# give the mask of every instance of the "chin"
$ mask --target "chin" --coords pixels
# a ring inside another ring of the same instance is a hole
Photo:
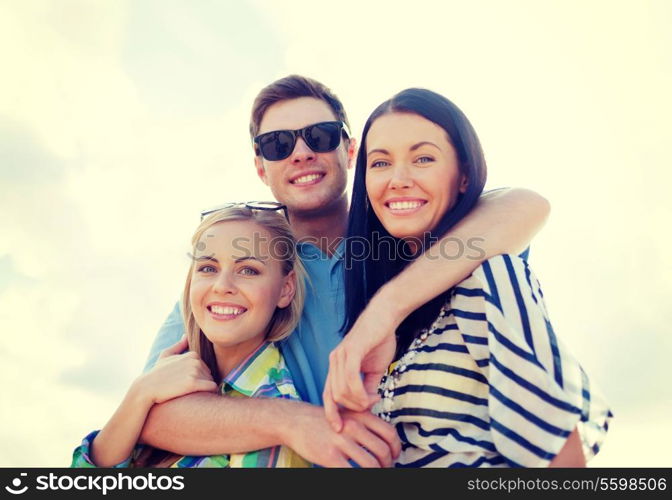
[[[329,199],[325,197],[316,196],[311,198],[304,200],[294,204],[293,212],[314,213],[318,213],[322,212],[333,204],[333,200],[329,200]]]
[[[206,333],[204,329],[203,332],[207,339],[214,344],[225,346],[231,343],[232,339],[236,339],[235,332],[227,331],[218,331],[215,330],[208,333]]]
[[[393,227],[389,229],[386,228],[389,233],[396,238],[400,239],[415,238],[422,240],[424,235],[424,231],[419,231],[414,228],[412,230],[408,228]]]

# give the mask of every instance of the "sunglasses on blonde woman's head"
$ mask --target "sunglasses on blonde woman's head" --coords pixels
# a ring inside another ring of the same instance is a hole
[[[313,152],[322,153],[333,151],[339,146],[342,134],[347,138],[351,137],[347,125],[340,121],[327,121],[318,123],[296,130],[277,130],[258,135],[254,139],[256,153],[268,161],[278,161],[288,158],[294,150],[298,137],[302,138],[306,144]]]
[[[246,208],[251,210],[272,211],[282,211],[286,219],[289,219],[286,205],[272,201],[251,201],[249,202],[236,202],[228,203],[202,211],[201,214],[201,221],[207,216],[211,214],[224,209],[237,207]]]

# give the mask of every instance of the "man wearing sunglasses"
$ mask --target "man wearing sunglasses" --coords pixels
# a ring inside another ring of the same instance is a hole
[[[350,134],[347,117],[341,102],[327,87],[311,79],[293,75],[274,82],[262,90],[254,102],[250,126],[257,174],[284,206],[299,244],[298,249],[311,280],[302,319],[297,329],[281,347],[299,393],[306,403],[256,398],[225,398],[209,393],[194,393],[153,407],[143,431],[142,440],[156,447],[182,454],[199,455],[244,452],[281,444],[287,445],[309,461],[325,466],[348,466],[350,460],[362,466],[389,466],[400,449],[395,429],[365,410],[360,412],[342,411],[338,418],[327,421],[322,405],[322,393],[329,366],[329,354],[343,338],[340,330],[344,317],[343,276],[343,242],[348,216],[347,174],[355,155],[355,141]],[[482,255],[479,261],[470,255],[447,252],[452,258],[427,253],[379,291],[348,335],[348,356],[356,368],[384,353],[385,344],[407,314],[467,276],[484,260],[496,254],[522,251],[542,225],[549,211],[547,202],[537,194],[517,188],[487,195],[464,221],[445,236],[456,242],[482,237]],[[177,305],[157,336],[147,365],[152,367],[160,350],[178,341],[184,329]]]

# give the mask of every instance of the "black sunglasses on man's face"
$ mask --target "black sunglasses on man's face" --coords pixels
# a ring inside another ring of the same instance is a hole
[[[351,137],[346,124],[341,121],[327,121],[313,124],[304,128],[295,130],[277,130],[261,134],[254,138],[255,151],[268,161],[278,161],[288,158],[293,151],[298,137],[302,138],[311,150],[317,153],[326,153],[334,150],[339,146],[342,134],[347,138]]]

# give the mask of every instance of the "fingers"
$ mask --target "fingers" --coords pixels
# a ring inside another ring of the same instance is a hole
[[[217,393],[220,387],[213,380],[209,372],[204,373],[203,368],[198,364],[192,364],[192,366],[188,366],[184,364],[172,363],[174,368],[161,374],[160,378],[154,383],[154,390],[156,395],[153,400],[157,403],[161,403],[174,398],[179,397],[196,392],[208,392]]]
[[[361,467],[392,467],[394,459],[399,456],[401,449],[401,443],[394,427],[367,411],[362,412],[340,411],[333,399],[331,392],[330,385],[326,385],[323,395],[327,420],[333,428],[339,427],[339,448],[346,456],[353,460]],[[329,462],[333,464],[333,459]]]
[[[343,457],[338,457],[335,461],[331,467],[344,468],[353,468],[353,467],[348,461],[348,460]]]
[[[159,359],[162,359],[172,355],[179,354],[188,348],[187,334],[184,334],[179,341],[165,349],[159,354]]]
[[[340,436],[342,437],[339,447],[344,454],[352,460],[359,466],[363,468],[380,468],[381,465],[377,459],[370,453],[366,451],[363,447],[359,445],[354,435],[350,434],[348,436],[344,435]]]
[[[323,400],[326,419],[335,432],[340,432],[342,427],[342,421],[338,407],[333,399],[330,386],[330,381],[328,376],[323,394]]]
[[[201,378],[205,380],[212,380],[212,374],[208,366],[204,363],[196,352],[192,351],[188,351],[181,354],[169,351],[174,351],[178,349],[179,342],[162,352],[161,362],[156,364],[155,369],[163,368],[177,371],[177,373],[196,378]]]
[[[365,390],[361,375],[361,371],[362,357],[354,353],[350,352],[345,359],[343,374],[346,384],[348,392],[348,398],[354,403],[350,408],[354,410],[362,411],[369,408],[369,398]]]
[[[383,440],[386,446],[389,450],[393,458],[397,458],[401,451],[401,443],[397,431],[393,426],[372,414],[368,412],[360,413],[349,413],[347,417],[356,420],[368,430]],[[362,443],[363,445],[368,447],[366,444]]]
[[[334,402],[340,404],[346,408],[357,411],[362,411],[368,408],[369,399],[364,390],[360,376],[360,372],[361,358],[355,353],[349,351],[347,341],[345,341],[330,353],[330,363],[329,376],[331,395]]]
[[[323,463],[317,463],[323,467],[336,468],[352,468],[352,466],[349,462],[346,454],[339,449],[340,448],[335,447],[333,452],[329,456]]]
[[[347,420],[344,424],[343,433],[352,437],[358,444],[360,448],[364,448],[372,458],[375,458],[377,465],[383,467],[391,467],[393,463],[392,451],[387,442],[361,424],[353,420]],[[357,462],[359,465],[364,466],[364,463]]]
[[[194,353],[190,351],[190,352],[183,355],[186,359],[181,360],[184,364],[183,370],[188,373],[195,383],[199,381],[206,381],[214,383],[211,371],[203,361]]]
[[[217,384],[211,380],[205,380],[201,379],[195,381],[194,386],[194,392],[218,392],[219,389]]]
[[[327,463],[321,464],[317,464],[324,467],[335,468],[353,468],[346,458],[344,458],[339,452],[339,456],[333,458]]]
[[[368,405],[367,409],[369,409],[375,405],[380,399],[380,395],[378,393],[378,388],[384,373],[378,372],[374,373],[369,373],[365,374],[363,381],[363,385],[368,399]]]
[[[204,362],[198,358],[197,357],[198,362],[197,364],[199,371],[200,378],[211,381],[213,380],[211,371],[210,370]]]
[[[331,352],[330,359],[331,391],[334,401],[343,405],[347,408],[350,408],[351,403],[348,398],[347,387],[343,374],[344,360],[345,354],[341,345]]]

